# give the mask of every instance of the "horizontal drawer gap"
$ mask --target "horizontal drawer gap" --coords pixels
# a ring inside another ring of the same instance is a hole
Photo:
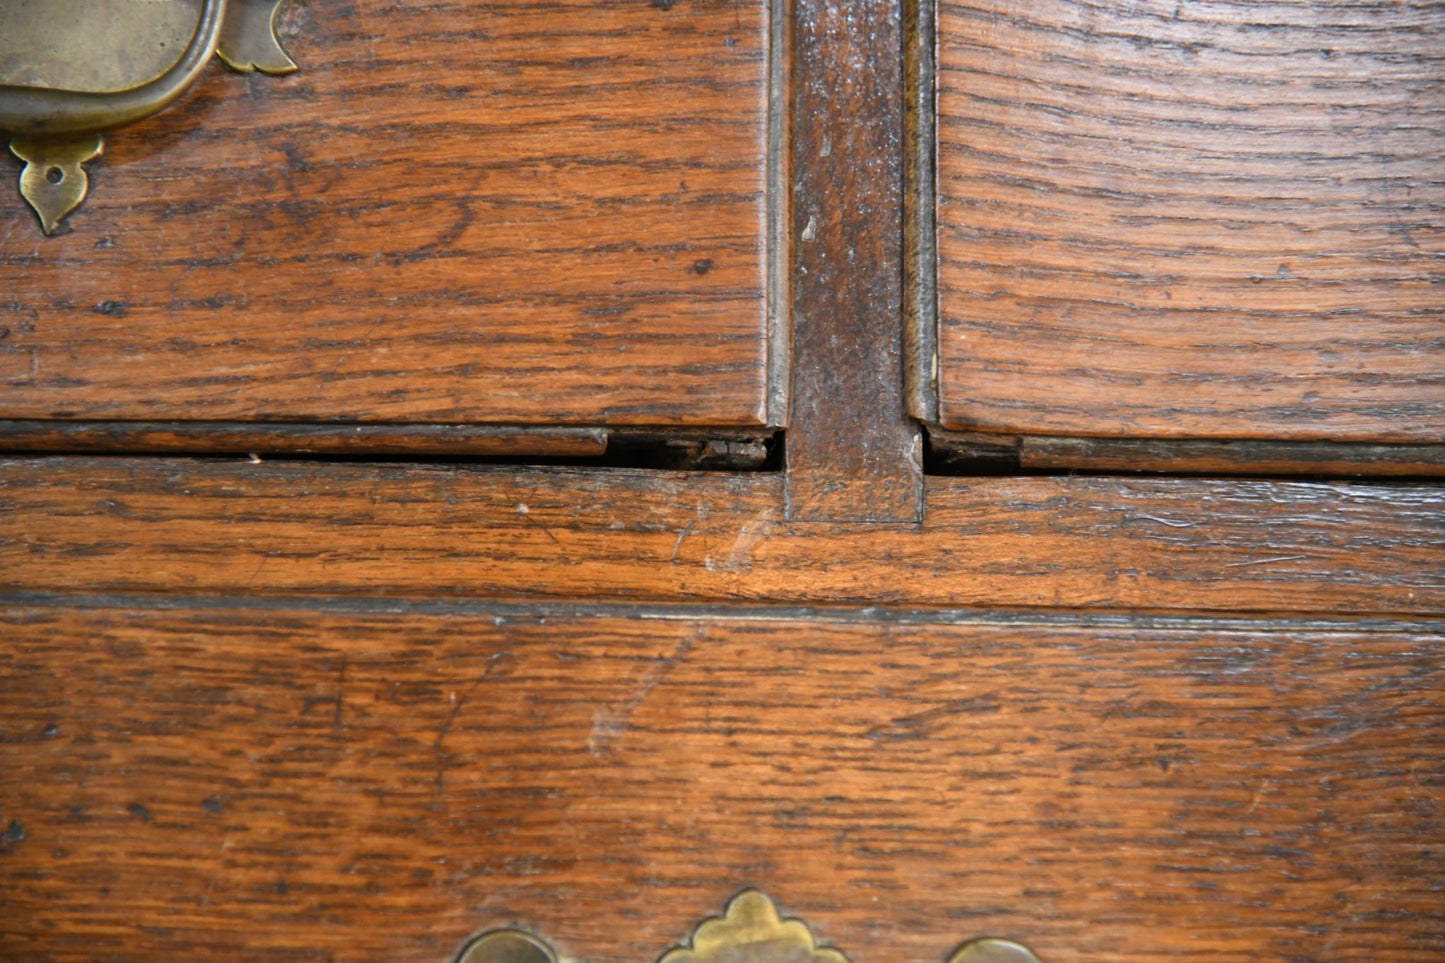
[[[148,454],[279,458],[494,462],[504,464],[536,463],[678,470],[775,470],[781,463],[781,433],[659,428],[618,429],[489,425],[292,423],[262,423],[219,421],[69,421],[0,419],[0,452]]]
[[[1445,478],[1445,444],[1378,444],[1347,442],[1209,439],[1133,439],[1016,435],[947,431],[930,427],[925,469],[928,474],[959,476],[986,476],[1083,472],[1330,479],[1334,478],[1375,477],[1403,480]]]

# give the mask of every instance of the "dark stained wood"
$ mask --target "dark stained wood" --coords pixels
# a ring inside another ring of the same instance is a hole
[[[98,456],[0,458],[0,958],[31,960],[446,960],[469,935],[496,925],[535,929],[569,960],[650,961],[744,886],[759,886],[859,963],[939,961],[966,937],[994,934],[1027,942],[1049,963],[1417,961],[1445,955],[1440,771],[1445,754],[1445,487],[1435,484],[1115,477],[921,477],[900,364],[904,203],[921,222],[931,201],[904,193],[904,105],[926,107],[922,87],[904,88],[896,1],[799,0],[794,93],[771,77],[763,45],[782,25],[757,4],[683,0],[473,7],[320,0],[292,7],[287,29],[304,73],[280,83],[213,75],[188,105],[115,142],[71,234],[42,248],[68,260],[4,259],[27,224],[0,224],[0,271],[73,326],[56,363],[77,366],[132,342],[158,345],[103,370],[133,393],[94,396],[146,419],[265,419],[248,438],[285,434],[275,418],[362,419],[378,438],[435,437],[436,419],[486,424],[523,398],[536,424],[505,423],[530,439],[606,422],[610,442],[669,447],[698,465],[735,443],[757,464],[782,413],[775,337],[798,312],[785,471],[754,473]],[[980,31],[976,63],[1030,68],[1041,85],[1098,68],[1098,98],[1156,69],[1148,49],[1124,57],[1109,35],[1069,36],[1112,53],[1085,66],[1013,40],[1053,36],[1016,3]],[[271,366],[285,410],[246,406],[253,383],[180,383],[193,356]],[[1350,183],[1320,185],[1315,237],[1330,241],[1363,219],[1331,221]],[[1205,7],[1230,21],[1284,16],[1300,6]],[[1415,254],[1318,297],[1385,285]],[[1033,178],[1059,155],[1050,141],[1007,174]],[[1408,32],[1381,78],[1425,61]],[[195,349],[146,325],[192,316]],[[60,273],[98,286],[81,300],[52,290]],[[1218,183],[1229,158],[1205,152],[1197,169]],[[790,103],[797,115],[791,153],[776,128]],[[1278,206],[1257,176],[1236,195]],[[36,417],[120,418],[42,405]],[[1127,14],[1077,5],[1084,26]],[[794,274],[764,239],[788,236]],[[1298,62],[1251,60],[1251,78]],[[295,256],[266,260],[277,235]],[[912,404],[933,375],[916,368]],[[98,230],[110,218],[148,233]],[[1145,224],[1135,241],[1173,235]]]
[[[937,358],[937,265],[936,22],[936,3],[931,0],[903,0],[905,99],[905,141],[901,148],[905,172],[904,209],[905,256],[902,263],[905,365],[905,398],[910,414],[931,426],[938,422]]]
[[[1445,441],[1445,313],[1440,256],[1445,249],[1445,9],[1437,4],[1288,0],[1266,4],[982,0],[939,5],[938,111],[940,418],[944,427],[1048,435],[1195,438],[1248,438],[1417,443]]]
[[[951,432],[929,430],[930,470],[945,474],[977,474],[983,469],[1011,474],[1042,470],[1069,470],[1174,474],[1342,477],[1434,478],[1445,476],[1445,445],[1381,445],[1357,443],[1221,440],[1126,439],[1006,435],[983,432]]]
[[[373,456],[399,455],[420,458],[435,455],[478,457],[517,456],[566,457],[593,457],[606,453],[609,434],[601,429],[451,425],[284,425],[238,422],[77,422],[48,420],[0,421],[0,449],[31,451],[106,451],[209,454],[250,453],[298,455],[334,455],[363,453]]]
[[[768,408],[770,356],[783,331],[770,321],[770,14],[767,0],[403,4],[317,0],[288,7],[283,32],[301,71],[287,78],[239,77],[215,66],[173,110],[109,138],[105,160],[92,166],[92,194],[59,237],[44,238],[15,191],[0,207],[0,417],[646,425],[767,426],[783,415]]]
[[[918,429],[906,412],[902,350],[903,163],[901,149],[904,121],[902,47],[898,0],[869,0],[865,2],[799,4],[794,32],[797,79],[794,112],[794,321],[791,431],[787,441],[787,518],[800,521],[863,520],[915,524],[922,515],[922,448]]]
[[[570,469],[536,470],[161,459],[31,458],[0,461],[0,588],[34,590],[498,598],[595,598],[655,602],[766,602],[1087,609],[1438,615],[1445,609],[1445,487],[1200,479],[1078,477],[930,478],[922,526],[787,521],[778,475]]]
[[[1445,749],[1445,635],[1421,630],[1329,631],[1291,624],[953,624],[557,616],[508,611],[461,616],[289,611],[8,608],[0,657],[0,820],[12,829],[0,847],[6,959],[446,960],[470,933],[504,924],[538,929],[569,959],[652,960],[745,884],[764,889],[858,963],[940,959],[965,937],[992,933],[1025,940],[1047,961],[1430,960],[1445,954],[1438,883],[1445,822],[1439,764]]]
[[[1318,476],[1396,476],[1445,477],[1445,446],[1340,444],[1328,442],[1193,441],[1165,442],[1143,439],[1078,439],[1027,437],[1019,439],[1020,465],[1026,469],[1066,468],[1099,471],[1137,471],[1204,474],[1310,474]]]

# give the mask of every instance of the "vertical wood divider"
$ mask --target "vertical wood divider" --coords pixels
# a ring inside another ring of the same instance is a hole
[[[790,521],[920,523],[923,505],[920,431],[906,412],[903,349],[904,172],[907,154],[902,15],[899,0],[797,0],[794,10],[793,191],[793,371],[787,451],[786,513]]]

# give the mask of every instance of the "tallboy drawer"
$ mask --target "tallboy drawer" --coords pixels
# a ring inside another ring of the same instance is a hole
[[[921,381],[936,380],[934,422],[950,430],[1129,439],[1260,439],[1292,442],[1437,444],[1445,440],[1445,99],[1440,51],[1445,40],[1445,11],[1434,5],[1328,3],[1218,4],[986,0],[937,6],[937,185],[936,344],[921,357]]]
[[[238,76],[214,62],[170,110],[106,136],[105,155],[90,164],[90,196],[48,238],[12,186],[0,201],[0,419],[600,426],[770,426],[781,422],[774,375],[783,338],[773,275],[778,138],[776,25],[768,0],[636,0],[411,4],[310,0],[278,9],[275,30],[301,69],[285,77]]]

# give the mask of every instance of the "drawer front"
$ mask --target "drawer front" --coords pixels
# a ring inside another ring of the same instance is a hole
[[[1049,961],[1156,961],[1188,949],[1221,963],[1290,958],[1420,960],[1440,955],[1437,842],[1445,831],[1434,767],[1441,747],[1442,638],[1427,631],[1331,631],[1238,624],[1100,625],[894,623],[844,619],[694,618],[661,608],[648,617],[519,609],[393,614],[261,608],[13,608],[1,618],[0,759],[0,872],[8,915],[0,945],[7,959],[173,959],[204,947],[208,959],[445,961],[476,931],[519,925],[548,939],[566,959],[652,960],[745,885],[762,889],[856,961],[938,960],[968,936],[1010,936]]]
[[[937,13],[937,421],[945,428],[1040,435],[1363,442],[1437,443],[1445,439],[1445,303],[1441,257],[1445,250],[1445,71],[1440,60],[1445,14],[1438,6],[1331,3],[1243,5],[989,1],[971,5],[941,4]]]
[[[768,398],[778,330],[771,270],[776,141],[774,21],[767,1],[398,4],[317,0],[281,9],[277,31],[301,70],[286,77],[236,76],[215,63],[169,111],[107,136],[104,156],[90,165],[90,197],[47,238],[12,186],[0,210],[0,419],[434,422],[584,425],[766,426],[781,414]]]

